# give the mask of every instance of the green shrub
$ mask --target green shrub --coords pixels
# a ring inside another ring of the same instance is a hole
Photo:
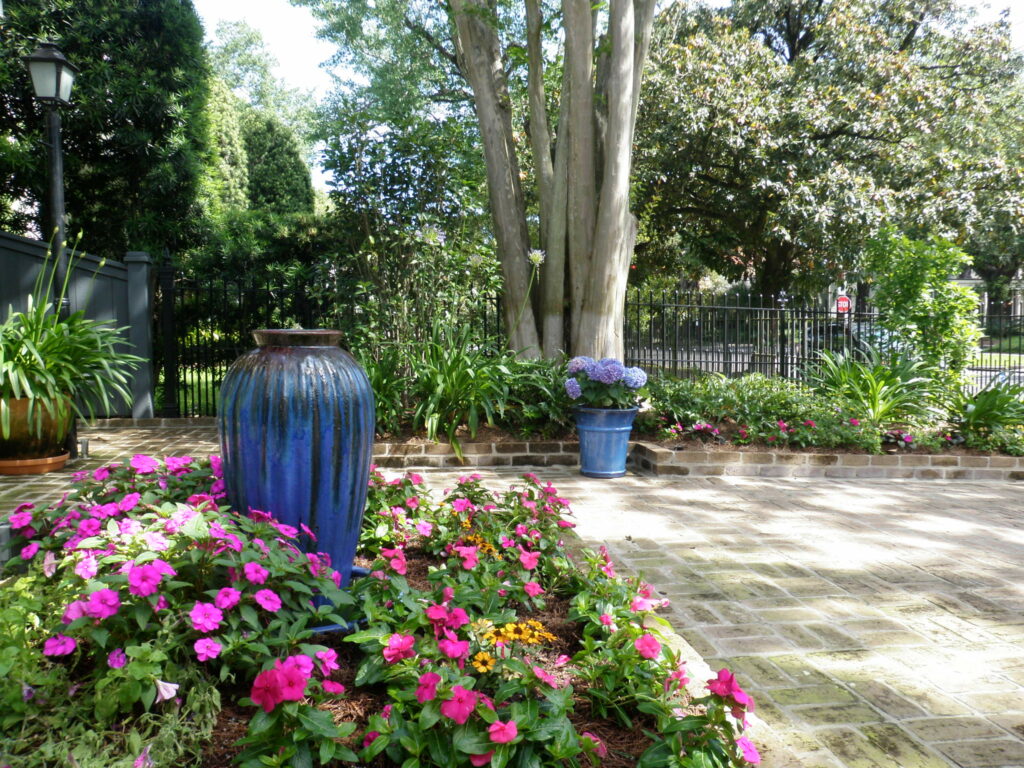
[[[381,434],[398,433],[406,422],[408,415],[408,396],[410,357],[408,346],[397,343],[383,343],[371,349],[367,348],[353,350],[354,354],[367,373],[375,397],[376,407],[376,433]]]
[[[781,421],[820,420],[834,411],[833,403],[799,382],[756,374],[751,374],[735,379],[727,379],[720,374],[698,379],[672,379],[663,377],[652,380],[649,385],[653,407],[662,416],[684,424],[706,421],[717,423],[730,422],[757,428],[772,426]]]
[[[436,440],[439,433],[445,433],[457,455],[461,457],[461,449],[456,433],[461,426],[467,426],[470,438],[476,435],[481,419],[493,425],[495,414],[505,411],[508,397],[508,380],[511,374],[506,364],[506,358],[488,344],[481,344],[467,325],[453,331],[434,321],[429,339],[414,347],[415,352],[411,357],[412,378],[411,399],[413,429],[424,429],[429,440]]]
[[[950,422],[965,436],[981,437],[993,432],[1010,429],[1024,425],[1024,386],[1010,384],[993,384],[975,393],[968,392],[965,388],[961,388],[953,399],[949,415]]]
[[[951,280],[970,262],[970,257],[952,243],[939,237],[932,237],[927,240],[912,240],[889,228],[868,245],[865,267],[873,284],[872,298],[876,306],[886,308],[880,324],[894,336],[899,348],[933,366],[937,378],[944,388],[953,389],[963,382],[964,371],[974,356],[981,333],[977,320],[978,297],[969,287],[958,285]]]
[[[536,435],[547,437],[563,432],[571,426],[571,402],[564,389],[564,364],[560,361],[512,359],[506,361],[510,371],[507,407],[501,417],[501,424],[525,437]]]
[[[935,388],[934,369],[924,362],[898,356],[884,363],[877,351],[870,347],[860,354],[861,360],[852,354],[822,350],[817,360],[808,370],[809,381],[816,391],[825,396],[842,400],[854,413],[878,426],[893,422],[923,418],[935,414],[933,404]]]

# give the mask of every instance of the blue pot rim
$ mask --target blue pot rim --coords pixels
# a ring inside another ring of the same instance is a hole
[[[608,412],[627,413],[637,413],[639,410],[639,406],[628,408],[598,407],[588,406],[572,406],[572,412],[595,413],[604,413]]]

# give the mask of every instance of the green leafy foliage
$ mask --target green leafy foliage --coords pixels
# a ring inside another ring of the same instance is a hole
[[[1024,387],[1019,385],[994,383],[975,393],[971,393],[967,388],[961,388],[953,399],[949,414],[949,420],[968,440],[981,438],[992,433],[1021,428],[1024,424]]]
[[[56,309],[67,290],[67,283],[55,287],[56,260],[49,260],[40,271],[33,296],[29,296],[26,311],[18,312],[11,309],[0,327],[0,434],[5,439],[10,438],[11,398],[25,398],[29,400],[27,417],[32,435],[42,436],[44,412],[59,423],[67,424],[72,413],[82,418],[94,416],[97,410],[109,413],[114,396],[131,403],[128,374],[142,362],[141,358],[124,351],[123,329],[115,328],[106,323],[87,318],[81,309],[62,319]]]
[[[977,319],[978,297],[970,288],[951,282],[970,258],[953,243],[938,237],[921,240],[913,240],[888,228],[869,244],[865,266],[873,284],[872,298],[876,305],[887,308],[879,323],[894,336],[908,353],[933,366],[933,375],[944,386],[951,389],[962,383],[965,370],[975,355],[981,334]]]
[[[493,425],[496,414],[504,410],[508,395],[507,381],[511,374],[502,355],[492,348],[481,345],[469,326],[451,330],[439,322],[434,322],[429,339],[412,348],[416,355],[411,359],[412,383],[410,397],[412,408],[411,422],[414,429],[424,429],[429,440],[434,440],[444,431],[457,454],[462,457],[456,432],[463,426],[467,427],[470,438],[475,437],[482,420]]]
[[[0,152],[0,206],[0,224],[13,231],[25,231],[26,212],[41,202],[43,209],[38,229],[47,240],[45,152],[41,151],[45,124],[33,102],[28,74],[20,57],[33,51],[37,40],[53,40],[82,71],[75,82],[71,106],[62,110],[65,178],[69,232],[86,232],[88,252],[119,259],[128,249],[156,252],[189,238],[199,182],[209,143],[205,112],[208,74],[201,24],[191,3],[167,0],[142,3],[123,0],[51,0],[47,2],[6,2],[0,49],[0,135],[9,151]],[[14,200],[27,201],[27,205],[13,205]]]
[[[246,109],[241,122],[242,135],[248,166],[247,180],[249,205],[253,208],[279,213],[311,213],[313,209],[313,192],[311,178],[295,134],[272,113]]]
[[[720,10],[676,4],[665,9],[656,30],[638,125],[638,194],[643,210],[637,275],[672,274],[697,262],[734,280],[753,275],[758,292],[776,296],[781,289],[807,291],[850,278],[868,239],[888,220],[918,231],[970,232],[999,210],[1004,226],[1019,218],[1022,186],[1018,155],[1004,149],[1002,138],[1019,119],[1019,102],[1006,113],[1006,94],[1020,71],[1005,22],[975,25],[968,11],[950,1],[924,5],[898,0],[866,3],[739,0]]]
[[[809,367],[808,378],[813,387],[823,395],[842,400],[856,413],[876,426],[883,426],[888,423],[919,419],[935,413],[936,369],[923,361],[897,356],[885,362],[872,347],[867,347],[860,360],[857,354],[824,350],[819,353],[817,361]]]

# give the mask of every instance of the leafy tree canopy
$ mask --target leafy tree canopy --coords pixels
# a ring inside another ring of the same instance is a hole
[[[739,0],[722,13],[673,7],[662,15],[654,62],[643,97],[640,120],[637,189],[644,208],[644,266],[674,270],[678,262],[667,249],[679,246],[689,258],[732,278],[752,277],[761,292],[774,295],[783,289],[805,290],[854,277],[865,242],[888,220],[913,233],[939,232],[962,239],[985,219],[993,197],[1021,199],[1021,176],[1000,150],[991,129],[1000,94],[1013,83],[1021,64],[1011,49],[1006,22],[976,26],[956,3],[913,0],[834,2],[827,0]]]
[[[81,70],[75,85],[72,106],[62,109],[66,200],[70,233],[84,232],[83,245],[92,252],[119,257],[128,249],[158,249],[190,237],[182,222],[190,222],[207,147],[206,102],[207,65],[199,19],[188,0],[150,0],[144,3],[127,0],[7,0],[0,49],[0,175],[0,226],[17,231],[33,226],[45,238],[38,206],[45,204],[47,186],[42,115],[33,101],[30,80],[20,57],[32,52],[38,40],[53,40]]]

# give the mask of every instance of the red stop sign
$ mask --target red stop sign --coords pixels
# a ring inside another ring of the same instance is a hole
[[[851,301],[849,297],[844,295],[839,295],[836,300],[836,309],[837,313],[846,313],[850,312],[851,306]]]

